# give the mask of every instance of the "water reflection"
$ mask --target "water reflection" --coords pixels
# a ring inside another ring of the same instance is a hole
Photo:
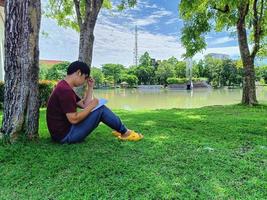
[[[213,105],[224,105],[240,103],[242,95],[242,89],[204,89],[195,89],[190,91],[184,90],[167,90],[163,89],[159,90],[151,90],[129,89],[96,90],[94,93],[96,97],[100,98],[100,97],[108,99],[108,106],[112,108],[129,110],[146,109],[174,108],[193,108],[206,106]],[[261,104],[262,103],[267,102],[267,87],[257,87],[257,97]]]

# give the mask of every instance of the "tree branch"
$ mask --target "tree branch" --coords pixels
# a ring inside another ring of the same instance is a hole
[[[247,16],[249,9],[249,4],[248,2],[244,8],[243,6],[244,12],[243,11],[241,16],[243,21],[244,20],[245,22],[245,17]]]
[[[228,3],[227,5],[225,5],[224,9],[217,8],[215,4],[215,6],[213,6],[213,10],[214,9],[223,13],[228,13],[230,10]]]
[[[261,0],[261,8],[260,13],[259,20],[261,23],[263,16],[264,4],[264,0]]]
[[[242,5],[238,8],[239,12],[239,17],[237,23],[238,26],[244,25],[246,15],[248,14],[249,8],[249,4],[248,2],[245,6],[243,5]]]
[[[92,6],[94,0],[86,0],[85,7],[86,5],[85,10],[85,20],[83,21],[88,22],[89,20],[91,15],[89,14],[92,13],[92,8],[93,4]]]
[[[260,48],[260,44],[261,28],[261,23],[263,12],[263,0],[261,0],[261,3],[260,14],[258,17],[258,12],[257,8],[258,0],[254,0],[253,5],[253,17],[254,15],[253,21],[254,37],[254,45],[253,50],[251,55],[254,59],[256,55]]]
[[[248,59],[246,58],[250,57],[250,52],[248,44],[246,28],[245,23],[245,19],[248,13],[249,9],[249,3],[245,3],[247,4],[240,4],[240,6],[238,8],[238,16],[237,25],[236,23],[237,28],[238,38],[240,51],[242,59],[243,60]]]
[[[97,18],[99,12],[102,6],[103,2],[103,0],[87,0],[86,7],[86,18],[88,19],[84,21],[86,21],[90,23],[96,24],[95,23],[95,22]]]
[[[80,9],[80,1],[78,0],[74,0],[75,7],[77,18],[78,24],[81,30],[81,28],[83,23],[81,14]]]
[[[58,13],[61,9],[63,5],[63,1],[61,0],[56,2],[58,3],[57,5],[58,9],[57,7],[57,11]]]
[[[61,0],[55,1],[57,0],[52,0],[54,1],[50,1],[50,4],[48,8],[49,8],[50,14],[48,15],[54,15],[54,16],[58,15],[59,12],[60,14],[61,10],[61,9],[63,5],[63,1]]]
[[[105,0],[97,0],[97,6],[96,4],[97,10],[97,12],[99,12],[103,4],[103,1]]]

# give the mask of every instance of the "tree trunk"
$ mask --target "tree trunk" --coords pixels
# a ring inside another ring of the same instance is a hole
[[[258,103],[256,97],[255,76],[254,62],[254,58],[250,55],[250,52],[248,44],[247,35],[245,25],[245,17],[248,11],[248,5],[245,5],[239,8],[239,15],[240,15],[239,19],[237,23],[237,31],[239,46],[241,57],[243,63],[244,71],[243,91],[242,100],[242,104],[250,105],[254,105]]]
[[[5,2],[5,15],[6,19],[5,26],[5,77],[4,102],[4,114],[1,131],[3,135],[13,140],[17,138],[21,134],[25,135],[29,138],[33,138],[38,137],[39,104],[38,74],[39,72],[39,47],[38,43],[39,39],[39,34],[41,15],[41,4],[40,0],[10,0]]]
[[[86,14],[84,22],[80,25],[80,33],[79,52],[79,60],[84,62],[88,64],[89,67],[91,67],[93,51],[94,35],[94,30],[98,15],[103,3],[103,0],[92,0],[88,2],[87,1],[86,10]]]
[[[86,63],[91,67],[93,51],[94,35],[93,30],[94,32],[94,27],[86,27],[82,29],[81,30],[80,35],[79,52],[79,61],[82,61]]]

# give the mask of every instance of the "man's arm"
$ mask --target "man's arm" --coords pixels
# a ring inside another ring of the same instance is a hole
[[[87,117],[94,108],[98,105],[99,101],[97,98],[93,98],[95,99],[92,99],[90,103],[81,111],[72,113],[66,113],[66,116],[68,120],[71,124],[76,124],[80,122]]]
[[[88,77],[87,84],[87,89],[84,95],[84,98],[77,103],[77,105],[81,108],[85,108],[90,104],[93,99],[93,90],[94,82],[95,82],[93,78],[92,80],[91,76],[89,79]]]

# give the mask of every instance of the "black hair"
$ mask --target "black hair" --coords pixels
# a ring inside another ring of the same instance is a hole
[[[85,63],[80,61],[75,61],[71,63],[68,67],[67,71],[67,75],[70,75],[74,73],[79,70],[81,71],[81,73],[89,76],[90,74],[90,70],[89,66]]]

